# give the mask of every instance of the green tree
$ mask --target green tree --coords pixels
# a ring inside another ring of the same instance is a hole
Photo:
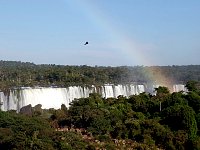
[[[199,113],[200,111],[200,95],[195,92],[192,91],[190,92],[185,96],[188,102],[188,105],[192,107],[196,113]]]
[[[169,126],[173,131],[184,130],[188,133],[188,139],[193,140],[196,138],[197,132],[197,123],[195,118],[195,114],[194,110],[190,107],[186,105],[181,105],[175,104],[177,105],[171,106],[169,107],[164,110],[163,110],[162,114],[163,120],[161,122],[165,124],[169,125]]]
[[[199,83],[196,81],[188,81],[186,84],[186,88],[190,91],[197,92],[199,91]]]

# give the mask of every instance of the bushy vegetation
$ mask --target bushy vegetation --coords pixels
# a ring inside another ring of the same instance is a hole
[[[173,150],[196,149],[200,149],[200,90],[198,82],[190,81],[186,85],[190,91],[186,94],[182,92],[174,93],[170,93],[166,87],[156,87],[157,95],[153,95],[146,93],[142,93],[138,95],[133,95],[129,97],[120,96],[117,98],[108,98],[106,99],[95,93],[91,94],[88,98],[82,98],[74,100],[68,109],[64,104],[57,110],[54,109],[42,110],[40,104],[31,109],[31,115],[29,110],[25,109],[18,114],[13,111],[5,112],[0,112],[0,149],[70,149],[160,149]],[[24,112],[28,110],[29,113]]]

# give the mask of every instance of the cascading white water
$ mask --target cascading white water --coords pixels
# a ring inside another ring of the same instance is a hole
[[[106,98],[112,97],[116,98],[120,95],[127,96],[127,97],[131,95],[137,95],[140,93],[147,91],[150,87],[148,87],[144,85],[135,85],[132,84],[128,85],[106,85],[99,87],[97,87],[93,86],[89,88],[90,87],[73,86],[66,88],[43,88],[45,87],[37,88],[23,88],[15,90],[11,90],[9,94],[7,95],[6,95],[2,92],[0,92],[0,103],[2,103],[1,108],[1,110],[7,111],[8,110],[15,110],[19,111],[22,107],[30,104],[33,106],[38,105],[36,104],[41,104],[43,109],[46,108],[46,109],[51,108],[59,109],[60,108],[62,104],[64,104],[68,107],[69,107],[69,103],[73,101],[76,98],[84,98],[89,97],[89,94],[92,93],[97,92]],[[173,88],[174,92],[182,91],[186,91],[186,89],[184,85],[174,85]],[[157,86],[152,85],[152,89]]]
[[[178,84],[177,85],[173,85],[173,91],[176,92],[182,91],[187,92],[188,91],[186,87],[184,86],[186,85]]]

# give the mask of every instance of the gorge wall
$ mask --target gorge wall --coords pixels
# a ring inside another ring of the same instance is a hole
[[[43,109],[53,108],[58,109],[60,108],[62,104],[64,104],[68,107],[69,107],[69,103],[73,101],[76,98],[85,98],[89,96],[89,94],[95,92],[101,94],[103,98],[104,96],[105,98],[112,97],[116,98],[120,95],[127,96],[138,94],[144,92],[153,93],[155,88],[159,86],[151,85],[138,85],[130,84],[128,85],[106,85],[98,87],[93,86],[89,87],[73,86],[66,88],[55,88],[51,87],[47,88],[45,87],[33,88],[29,88],[29,87],[12,90],[10,90],[7,94],[3,92],[0,92],[0,104],[1,110],[5,111],[10,110],[15,110],[19,111],[22,107],[30,104],[33,106],[38,105],[36,104],[41,104]],[[177,85],[174,85],[170,88],[174,91],[172,92],[186,91],[188,91],[187,90],[184,85],[180,84]]]

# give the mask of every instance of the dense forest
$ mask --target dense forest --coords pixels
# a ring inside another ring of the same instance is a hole
[[[89,150],[102,149],[112,150],[119,149],[131,149],[144,150],[148,149],[163,150],[161,149],[171,150],[200,149],[200,91],[199,82],[193,81],[189,81],[186,85],[189,91],[186,95],[184,92],[170,93],[168,88],[164,87],[160,87],[156,88],[157,94],[153,95],[146,93],[142,93],[138,95],[133,95],[129,97],[120,96],[117,98],[108,98],[106,99],[95,93],[90,94],[89,98],[82,98],[72,101],[68,109],[63,103],[60,109],[57,110],[53,109],[43,110],[41,105],[39,104],[33,107],[30,105],[22,107],[19,114],[12,110],[6,112],[0,111],[0,149],[5,150],[13,149],[17,150],[34,149],[47,150],[56,149],[60,150],[85,149]]]
[[[48,64],[37,65],[33,63],[26,62],[10,61],[0,61],[0,90],[7,89],[14,87],[39,86],[54,86],[65,87],[75,85],[100,85],[108,83],[118,84],[135,83],[141,83],[141,84],[150,82],[154,82],[153,76],[159,76],[161,74],[165,76],[175,83],[181,83],[185,84],[186,82],[191,80],[200,81],[200,65],[176,66],[123,66],[115,67],[93,66],[95,67],[85,65],[79,66],[57,65],[52,64],[46,65]]]

